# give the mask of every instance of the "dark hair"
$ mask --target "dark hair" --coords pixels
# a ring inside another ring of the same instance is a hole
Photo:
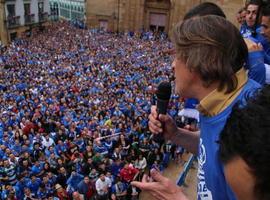
[[[237,28],[231,23],[222,17],[211,15],[201,17],[193,18],[186,20],[176,25],[173,32],[173,36],[172,40],[174,41],[176,52],[176,56],[182,60],[190,70],[198,73],[206,88],[214,82],[219,82],[218,91],[225,89],[225,93],[229,93],[235,89],[238,83],[235,74],[238,71],[243,67],[248,54],[247,47]]]
[[[255,176],[255,186],[254,191],[260,200],[266,200],[270,199],[270,161],[269,163],[270,152],[270,86],[267,86],[260,91],[259,91],[255,98],[250,99],[245,107],[241,108],[239,106],[235,106],[222,132],[221,133],[219,142],[220,146],[219,153],[221,161],[226,164],[238,156],[244,160],[251,169],[251,173]]]
[[[262,0],[262,6],[266,6],[270,4],[270,0]]]
[[[246,7],[249,5],[256,5],[261,6],[262,4],[262,0],[247,0],[246,3]]]
[[[264,16],[270,17],[270,4],[267,5],[262,7],[261,15]]]
[[[226,16],[222,10],[219,6],[211,2],[204,2],[192,8],[185,14],[184,19],[185,20],[198,16],[213,15],[219,16],[225,18],[226,18]]]

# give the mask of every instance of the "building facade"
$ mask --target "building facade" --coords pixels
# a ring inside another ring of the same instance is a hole
[[[53,13],[57,13],[61,19],[62,18],[68,20],[85,20],[85,0],[50,0],[50,6],[51,10]]]
[[[152,30],[169,32],[176,23],[181,20],[186,11],[192,7],[204,1],[202,0],[87,0],[86,5],[86,14],[88,27],[93,28],[101,28],[112,31],[129,31]],[[244,5],[245,0],[212,0],[212,2],[216,3],[222,7],[228,17],[229,20],[235,22],[235,14],[239,8]]]
[[[43,23],[47,22],[50,11],[49,4],[49,0],[0,0],[0,39],[1,43],[6,44],[26,32],[31,33],[31,29],[36,26],[42,26]]]

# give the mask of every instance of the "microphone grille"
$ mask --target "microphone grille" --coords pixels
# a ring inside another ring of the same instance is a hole
[[[169,100],[170,98],[172,89],[171,84],[170,82],[161,82],[158,86],[156,93],[157,98],[163,100]]]

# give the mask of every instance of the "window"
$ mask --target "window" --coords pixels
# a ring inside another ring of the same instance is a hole
[[[38,13],[44,13],[44,2],[39,2],[38,5]]]
[[[17,37],[17,32],[12,32],[14,33],[10,33],[10,40],[12,41],[16,39]]]
[[[15,5],[13,4],[9,4],[7,5],[8,17],[12,17],[15,16]]]
[[[30,15],[31,14],[30,9],[30,4],[29,3],[25,3],[24,6],[24,15]]]

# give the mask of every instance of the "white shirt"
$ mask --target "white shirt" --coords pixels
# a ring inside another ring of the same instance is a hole
[[[110,188],[111,186],[111,180],[107,177],[106,176],[104,181],[103,181],[99,178],[96,182],[95,186],[96,186],[97,193],[100,195],[106,194],[108,192],[105,192],[105,190]]]
[[[51,138],[49,138],[48,142],[44,136],[42,136],[42,145],[46,147],[47,148],[53,145],[54,144],[54,140]]]
[[[138,160],[137,163],[135,160],[135,166],[136,168],[141,170],[146,168],[147,164],[147,162],[144,156],[142,160]]]

